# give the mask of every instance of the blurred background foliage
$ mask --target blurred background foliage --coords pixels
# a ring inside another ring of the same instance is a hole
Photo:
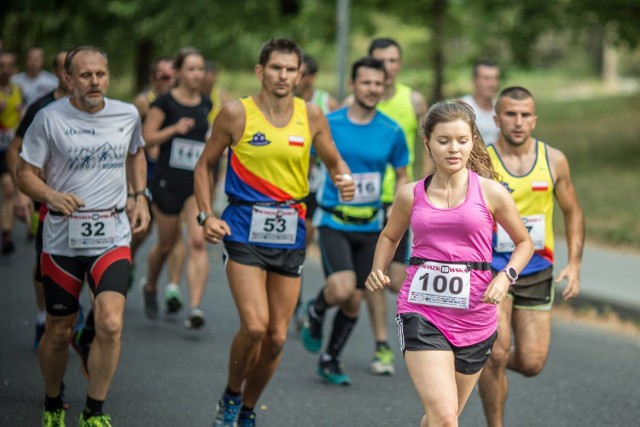
[[[365,55],[370,39],[375,36],[393,37],[403,45],[404,55],[400,79],[424,94],[430,101],[459,96],[471,90],[471,64],[478,58],[491,58],[501,65],[503,87],[516,84],[530,88],[536,97],[539,120],[536,135],[565,151],[571,163],[573,178],[587,218],[587,236],[593,241],[640,249],[640,222],[636,219],[640,208],[640,100],[638,80],[640,73],[640,4],[639,0],[351,0],[349,51],[350,61]],[[283,36],[293,38],[318,59],[321,68],[317,85],[335,92],[337,80],[336,59],[336,0],[177,0],[3,0],[0,18],[0,38],[3,48],[17,52],[21,60],[28,46],[41,43],[50,55],[60,49],[87,42],[104,48],[109,55],[112,74],[110,96],[128,100],[147,83],[148,63],[157,56],[173,55],[181,46],[194,46],[219,65],[221,83],[235,96],[253,93],[259,88],[252,72],[261,43],[272,37]],[[562,221],[556,221],[557,231],[562,232]]]

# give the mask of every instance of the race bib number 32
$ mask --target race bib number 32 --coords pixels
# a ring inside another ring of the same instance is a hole
[[[412,280],[408,297],[408,302],[418,304],[451,308],[466,309],[469,307],[470,284],[470,271],[467,266],[460,264],[447,264],[429,261],[419,267]]]
[[[252,211],[251,224],[248,241],[259,243],[290,244],[294,244],[296,241],[298,222],[298,212],[292,208],[282,208],[253,206]]]
[[[105,248],[111,246],[115,243],[116,232],[115,215],[110,211],[102,211],[98,212],[77,212],[72,214],[69,218],[68,232],[69,238],[68,242],[70,248]]]

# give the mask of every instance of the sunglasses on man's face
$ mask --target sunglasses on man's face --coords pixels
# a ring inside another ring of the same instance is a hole
[[[170,81],[172,78],[172,76],[168,75],[162,75],[157,77],[157,80],[168,81]]]

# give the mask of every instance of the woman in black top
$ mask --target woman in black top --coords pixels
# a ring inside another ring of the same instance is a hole
[[[145,312],[149,318],[157,318],[158,310],[156,297],[157,283],[161,269],[176,240],[182,238],[182,217],[188,226],[188,245],[187,280],[189,287],[190,300],[188,317],[185,323],[187,328],[200,328],[204,323],[204,315],[199,306],[204,293],[208,274],[206,247],[202,229],[196,222],[197,209],[193,192],[193,170],[205,144],[205,139],[208,128],[207,116],[212,107],[211,101],[199,91],[204,74],[204,58],[195,48],[182,48],[173,61],[178,84],[167,93],[160,96],[152,103],[143,126],[143,136],[147,145],[160,145],[160,154],[155,174],[150,183],[150,188],[153,198],[152,210],[157,229],[157,242],[149,254],[147,279],[143,286]],[[178,287],[170,284],[164,293],[168,312],[175,313],[182,307],[182,298]]]

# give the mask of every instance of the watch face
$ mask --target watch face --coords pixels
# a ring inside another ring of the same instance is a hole
[[[511,267],[507,269],[508,276],[513,280],[516,280],[518,276],[518,275],[515,269]]]
[[[200,212],[197,217],[197,221],[199,225],[203,225],[205,220],[210,216],[205,213],[206,212]]]

